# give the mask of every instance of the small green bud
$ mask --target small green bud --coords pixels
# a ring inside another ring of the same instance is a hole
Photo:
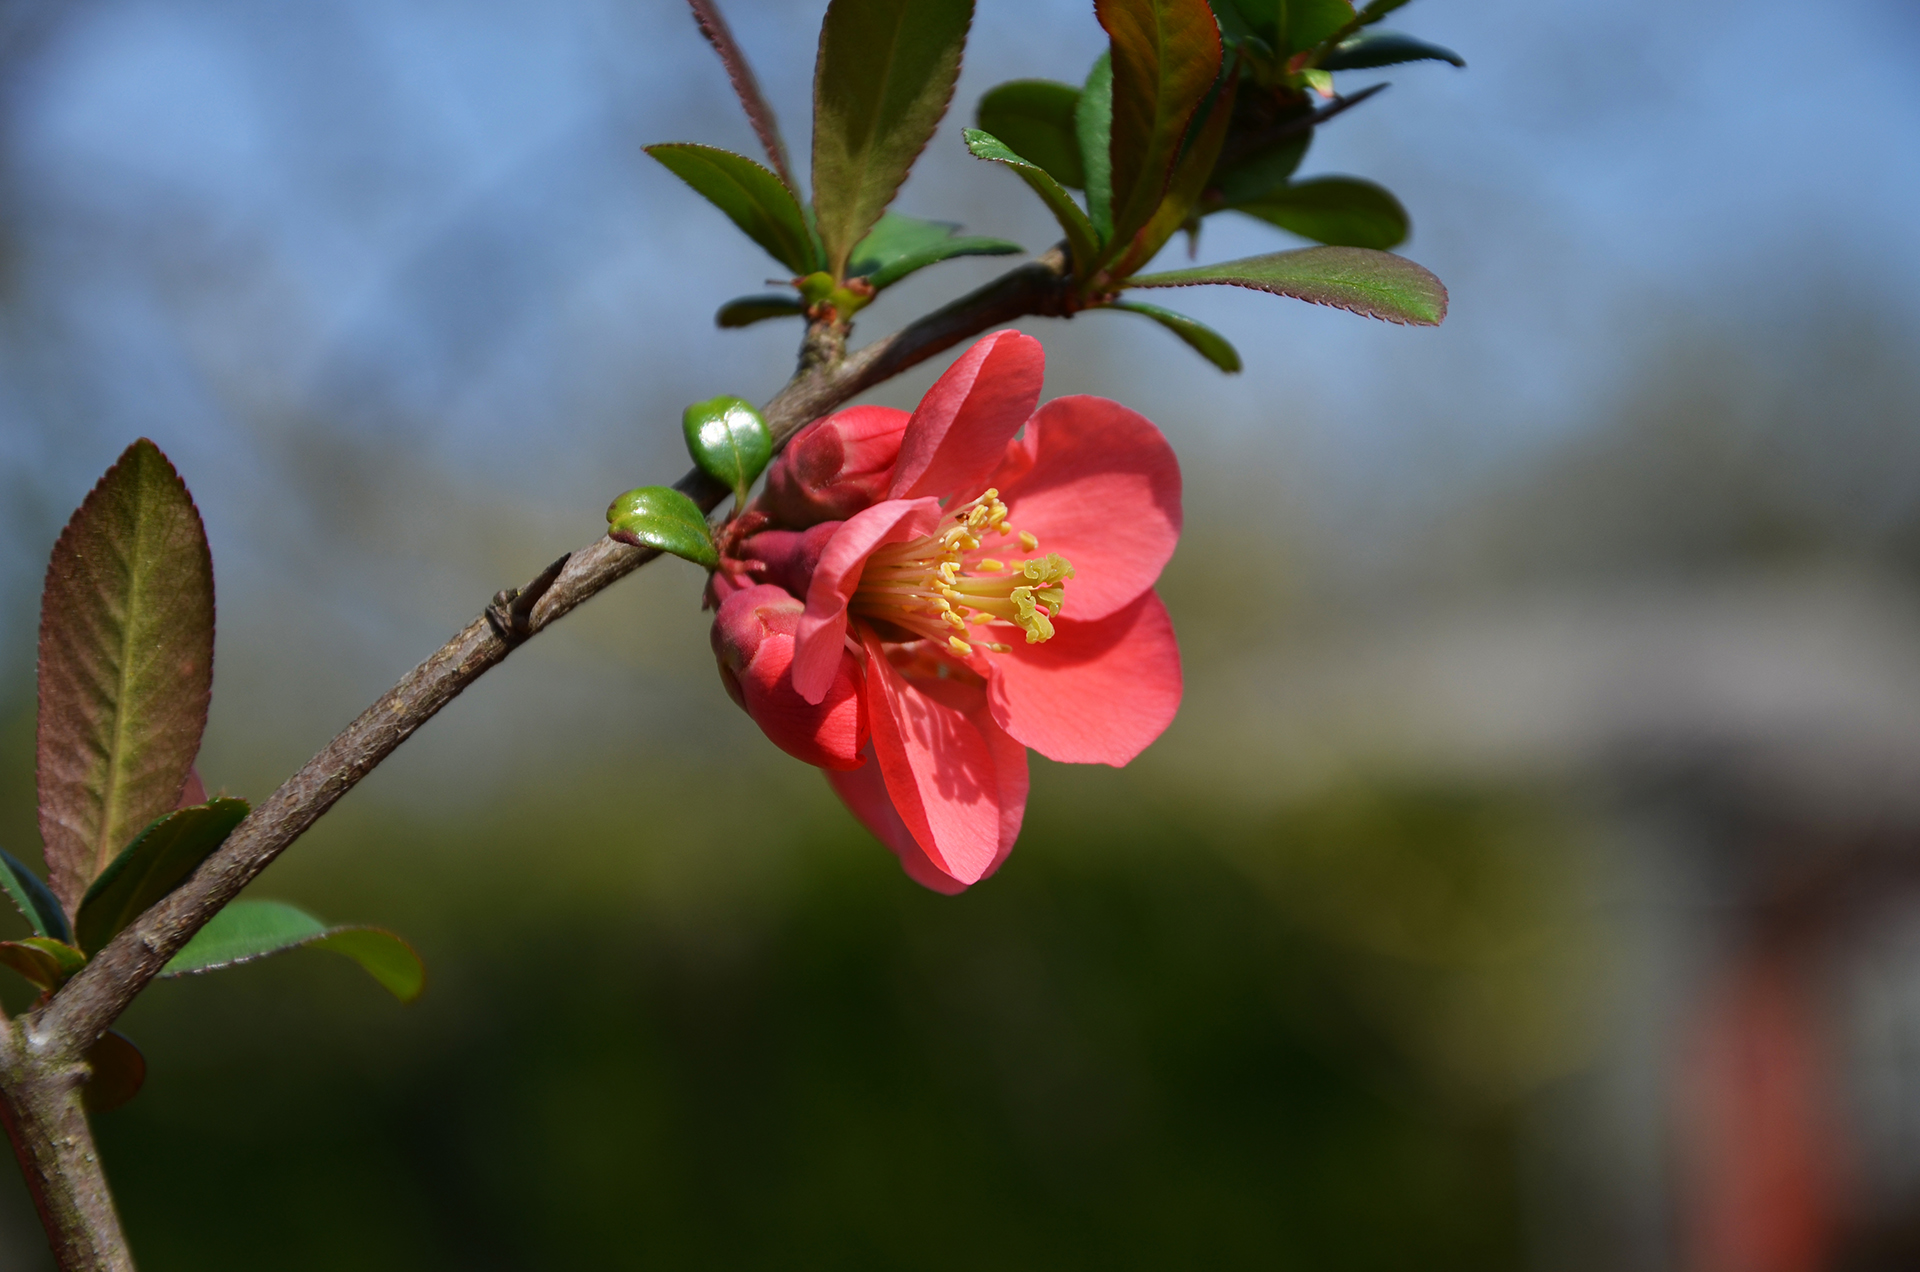
[[[675,555],[711,570],[717,567],[720,558],[703,513],[687,495],[671,487],[654,486],[633,489],[617,497],[608,507],[609,536],[628,545],[652,548]]]
[[[807,305],[811,307],[827,299],[835,287],[835,281],[832,275],[824,271],[819,271],[798,280],[799,290]]]
[[[747,491],[772,459],[772,437],[763,416],[752,404],[739,397],[723,396],[690,405],[683,414],[683,426],[689,454],[703,471],[734,490],[737,508],[745,505]]]

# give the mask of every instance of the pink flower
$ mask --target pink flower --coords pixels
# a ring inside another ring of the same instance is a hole
[[[1182,517],[1178,463],[1157,427],[1115,402],[1084,396],[1057,399],[1036,411],[1045,361],[1038,341],[1008,330],[980,340],[940,378],[912,414],[860,406],[820,421],[796,439],[771,469],[763,511],[776,526],[747,538],[715,577],[715,645],[730,692],[778,746],[818,766],[854,814],[898,855],[908,875],[939,892],[957,892],[996,870],[1018,835],[1027,796],[1027,747],[1060,762],[1126,764],[1164,731],[1180,705],[1182,672],[1171,622],[1152,586],[1177,543]]]

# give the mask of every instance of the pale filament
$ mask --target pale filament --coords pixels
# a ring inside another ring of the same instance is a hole
[[[879,548],[870,556],[850,605],[852,612],[889,622],[966,657],[977,648],[1003,653],[1012,649],[1006,642],[976,638],[985,634],[1012,636],[1014,630],[1022,631],[1028,644],[1050,640],[1064,599],[1064,583],[1075,574],[1070,563],[1055,554],[1012,560],[1012,547],[1030,555],[1039,548],[1037,537],[1007,525],[1008,509],[990,488],[981,497],[943,516],[941,529],[912,540]],[[998,540],[997,556],[985,554],[988,540]],[[975,639],[963,638],[972,627]]]

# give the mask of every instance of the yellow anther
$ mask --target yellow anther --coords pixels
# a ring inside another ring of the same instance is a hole
[[[983,611],[975,611],[970,616],[969,621],[976,624],[984,624],[994,621],[994,616]]]
[[[946,612],[941,616],[946,623],[958,630],[964,631],[967,625],[967,620],[956,613]]]
[[[1029,552],[1036,550],[1038,546],[1038,540],[1036,536],[1028,532],[1023,531],[1018,533],[1018,538],[1023,550]]]
[[[948,645],[956,652],[963,656],[970,656],[974,648],[967,642],[956,636],[949,638]]]
[[[1012,648],[1009,644],[993,642],[994,643],[985,643],[984,647],[993,652],[998,653],[1010,653]]]
[[[977,564],[978,569],[991,573],[998,573],[1006,568],[1004,562],[990,558],[983,558]]]

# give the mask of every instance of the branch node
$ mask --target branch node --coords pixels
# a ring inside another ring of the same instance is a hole
[[[524,587],[503,589],[496,593],[484,614],[500,640],[513,647],[533,635],[532,611],[552,587],[571,558],[572,553],[562,555]]]

